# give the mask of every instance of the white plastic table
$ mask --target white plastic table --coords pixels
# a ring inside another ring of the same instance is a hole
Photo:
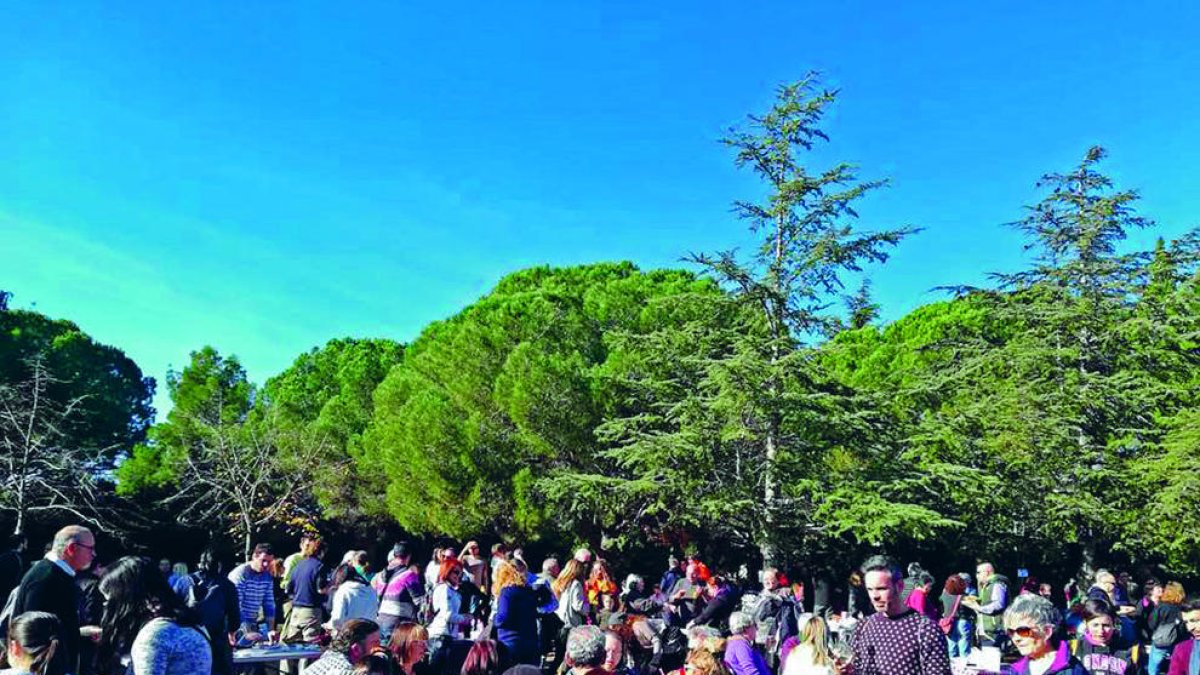
[[[270,645],[238,649],[234,651],[233,660],[235,666],[259,664],[279,664],[274,670],[280,673],[292,673],[297,675],[303,671],[308,661],[318,659],[324,651],[320,648],[312,645]],[[292,662],[296,663],[295,668],[291,667]]]

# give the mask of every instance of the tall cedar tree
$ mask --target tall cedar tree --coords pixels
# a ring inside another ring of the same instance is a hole
[[[655,525],[705,531],[731,545],[755,547],[768,565],[779,559],[779,543],[817,527],[821,507],[843,512],[839,505],[815,503],[823,493],[818,475],[828,471],[831,450],[846,455],[835,463],[843,468],[869,464],[874,438],[883,426],[871,411],[857,408],[851,392],[838,389],[813,367],[811,344],[842,327],[842,320],[828,309],[843,289],[843,273],[860,271],[865,262],[885,262],[888,249],[913,230],[907,228],[866,233],[853,228],[855,202],[884,182],[859,182],[847,163],[812,173],[802,162],[802,155],[827,138],[819,125],[837,93],[821,89],[812,74],[801,81],[780,87],[775,105],[763,116],[751,116],[743,129],[733,129],[723,143],[734,149],[736,165],[753,171],[766,182],[767,194],[761,202],[738,201],[733,208],[760,240],[755,254],[744,260],[734,251],[687,256],[729,291],[728,297],[697,297],[677,306],[658,330],[611,337],[614,355],[606,373],[640,406],[611,412],[598,430],[609,470],[558,476],[544,487],[553,494],[594,494],[625,513],[624,518],[650,531]],[[889,513],[890,527],[918,520],[938,526],[936,514],[903,508]]]

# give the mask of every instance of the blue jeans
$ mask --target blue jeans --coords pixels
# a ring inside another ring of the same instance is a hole
[[[958,619],[954,623],[951,633],[947,636],[948,644],[948,651],[951,658],[967,656],[971,649],[971,639],[973,626],[970,622],[962,619]]]
[[[1150,645],[1148,651],[1147,669],[1146,671],[1147,675],[1158,675],[1161,671],[1161,665],[1164,661],[1168,661],[1171,655],[1170,650],[1157,647]]]

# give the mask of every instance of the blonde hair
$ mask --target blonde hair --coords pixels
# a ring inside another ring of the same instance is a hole
[[[526,586],[526,581],[525,577],[512,562],[507,561],[498,565],[496,569],[493,585],[493,595],[498,597],[502,589],[511,586]]]
[[[1179,605],[1183,603],[1186,598],[1185,588],[1178,582],[1172,581],[1165,585],[1161,598],[1161,602],[1169,604]]]
[[[729,675],[729,670],[724,664],[722,655],[725,649],[726,640],[716,637],[706,637],[696,648],[691,650],[686,659],[685,666],[689,675]]]
[[[585,564],[574,558],[569,561],[562,571],[554,581],[551,586],[556,596],[560,596],[567,587],[574,581],[583,579],[585,571]]]
[[[799,635],[799,644],[810,646],[812,664],[818,666],[832,666],[834,661],[829,644],[829,633],[827,624],[822,617],[813,615],[802,625]]]

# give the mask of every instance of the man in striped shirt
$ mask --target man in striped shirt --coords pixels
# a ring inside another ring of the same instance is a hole
[[[277,635],[275,619],[274,580],[270,572],[273,555],[269,544],[261,543],[255,546],[251,559],[233,569],[228,577],[237,590],[241,620],[241,627],[246,641],[261,641],[263,637],[258,628],[260,613],[268,627],[268,639],[275,640]]]

